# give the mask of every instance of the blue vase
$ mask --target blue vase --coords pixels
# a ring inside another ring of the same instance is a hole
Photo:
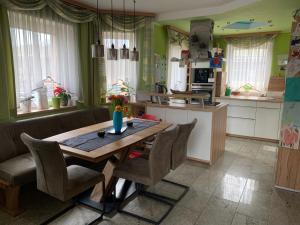
[[[123,117],[122,112],[115,112],[117,111],[113,112],[113,126],[116,134],[120,134],[121,133],[121,129],[123,124]]]

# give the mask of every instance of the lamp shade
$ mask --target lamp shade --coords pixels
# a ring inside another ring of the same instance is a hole
[[[118,50],[114,48],[114,46],[112,43],[111,48],[108,49],[107,54],[107,60],[118,60]]]
[[[124,43],[123,48],[120,49],[120,59],[129,59],[129,49],[125,47],[127,46],[125,45]]]
[[[100,58],[104,57],[104,45],[100,44],[100,42],[99,40],[96,44],[92,44],[91,46],[91,50],[92,58]]]
[[[139,53],[136,49],[135,47],[133,50],[133,51],[130,52],[130,60],[133,61],[139,61]]]

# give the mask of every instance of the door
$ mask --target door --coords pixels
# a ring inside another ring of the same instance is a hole
[[[277,140],[278,138],[279,123],[280,117],[280,109],[257,108],[256,116],[255,133],[255,137],[271,139],[273,139]]]

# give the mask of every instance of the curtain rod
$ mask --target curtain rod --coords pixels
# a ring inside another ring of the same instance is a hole
[[[64,0],[62,1],[73,6],[89,10],[90,11],[97,12],[97,9],[93,7],[80,2],[75,0]],[[155,13],[145,12],[135,12],[136,17],[137,16],[154,17],[157,15]],[[99,9],[99,13],[106,14],[110,14],[111,12],[111,10],[109,9]],[[114,14],[119,15],[124,15],[124,11],[114,10]],[[130,11],[127,11],[125,14],[125,15],[132,16],[134,15],[134,13]]]
[[[189,36],[189,32],[187,32],[183,30],[170,25],[166,25],[167,29],[170,29],[177,32],[182,34],[186,36]]]
[[[226,35],[222,35],[217,37],[228,38],[233,38],[244,37],[259,36],[266,36],[270,35],[272,36],[276,36],[282,32],[279,31],[273,31],[269,32],[263,32],[247,33],[238,34]]]

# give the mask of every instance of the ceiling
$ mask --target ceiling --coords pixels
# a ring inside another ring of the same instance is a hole
[[[136,11],[156,13],[157,17],[157,20],[162,20],[183,19],[196,16],[204,16],[211,15],[217,13],[222,13],[227,11],[233,9],[250,4],[258,0],[183,0],[136,0]],[[110,0],[99,0],[100,8],[103,9],[110,9],[111,5]],[[123,0],[113,0],[113,8],[117,10],[123,10]],[[96,7],[97,0],[76,0],[79,2],[92,6]],[[126,9],[132,11],[133,9],[133,0],[125,0]]]
[[[172,25],[183,30],[188,31],[190,30],[190,21],[196,19],[200,19],[209,18],[214,20],[215,24],[214,35],[221,35],[236,34],[245,33],[262,32],[273,31],[290,32],[293,12],[298,8],[300,8],[300,0],[261,0],[246,6],[223,13],[207,16],[203,16],[184,19],[159,21],[162,24]],[[257,27],[250,29],[243,30],[243,29],[238,30],[228,29],[222,28],[230,24],[241,21],[249,21],[254,20],[255,22],[266,23],[268,26]]]
[[[215,21],[214,35],[223,35],[241,33],[245,33],[269,31],[276,31],[289,32],[290,30],[292,18],[292,12],[296,9],[300,7],[299,0],[183,0],[136,0],[136,10],[140,12],[148,12],[155,13],[157,22],[161,24],[171,25],[189,32],[190,26],[190,21],[196,19],[202,19],[209,18]],[[241,29],[240,30],[226,29],[222,28],[230,24],[242,21],[248,21],[250,20],[268,25],[245,30]],[[110,9],[110,0],[99,0],[100,8],[103,9]],[[123,0],[113,0],[114,9],[118,10],[122,10],[123,4]],[[76,0],[82,3],[86,4],[90,6],[96,7],[96,0]],[[133,0],[125,0],[127,10],[132,11],[133,9]]]

